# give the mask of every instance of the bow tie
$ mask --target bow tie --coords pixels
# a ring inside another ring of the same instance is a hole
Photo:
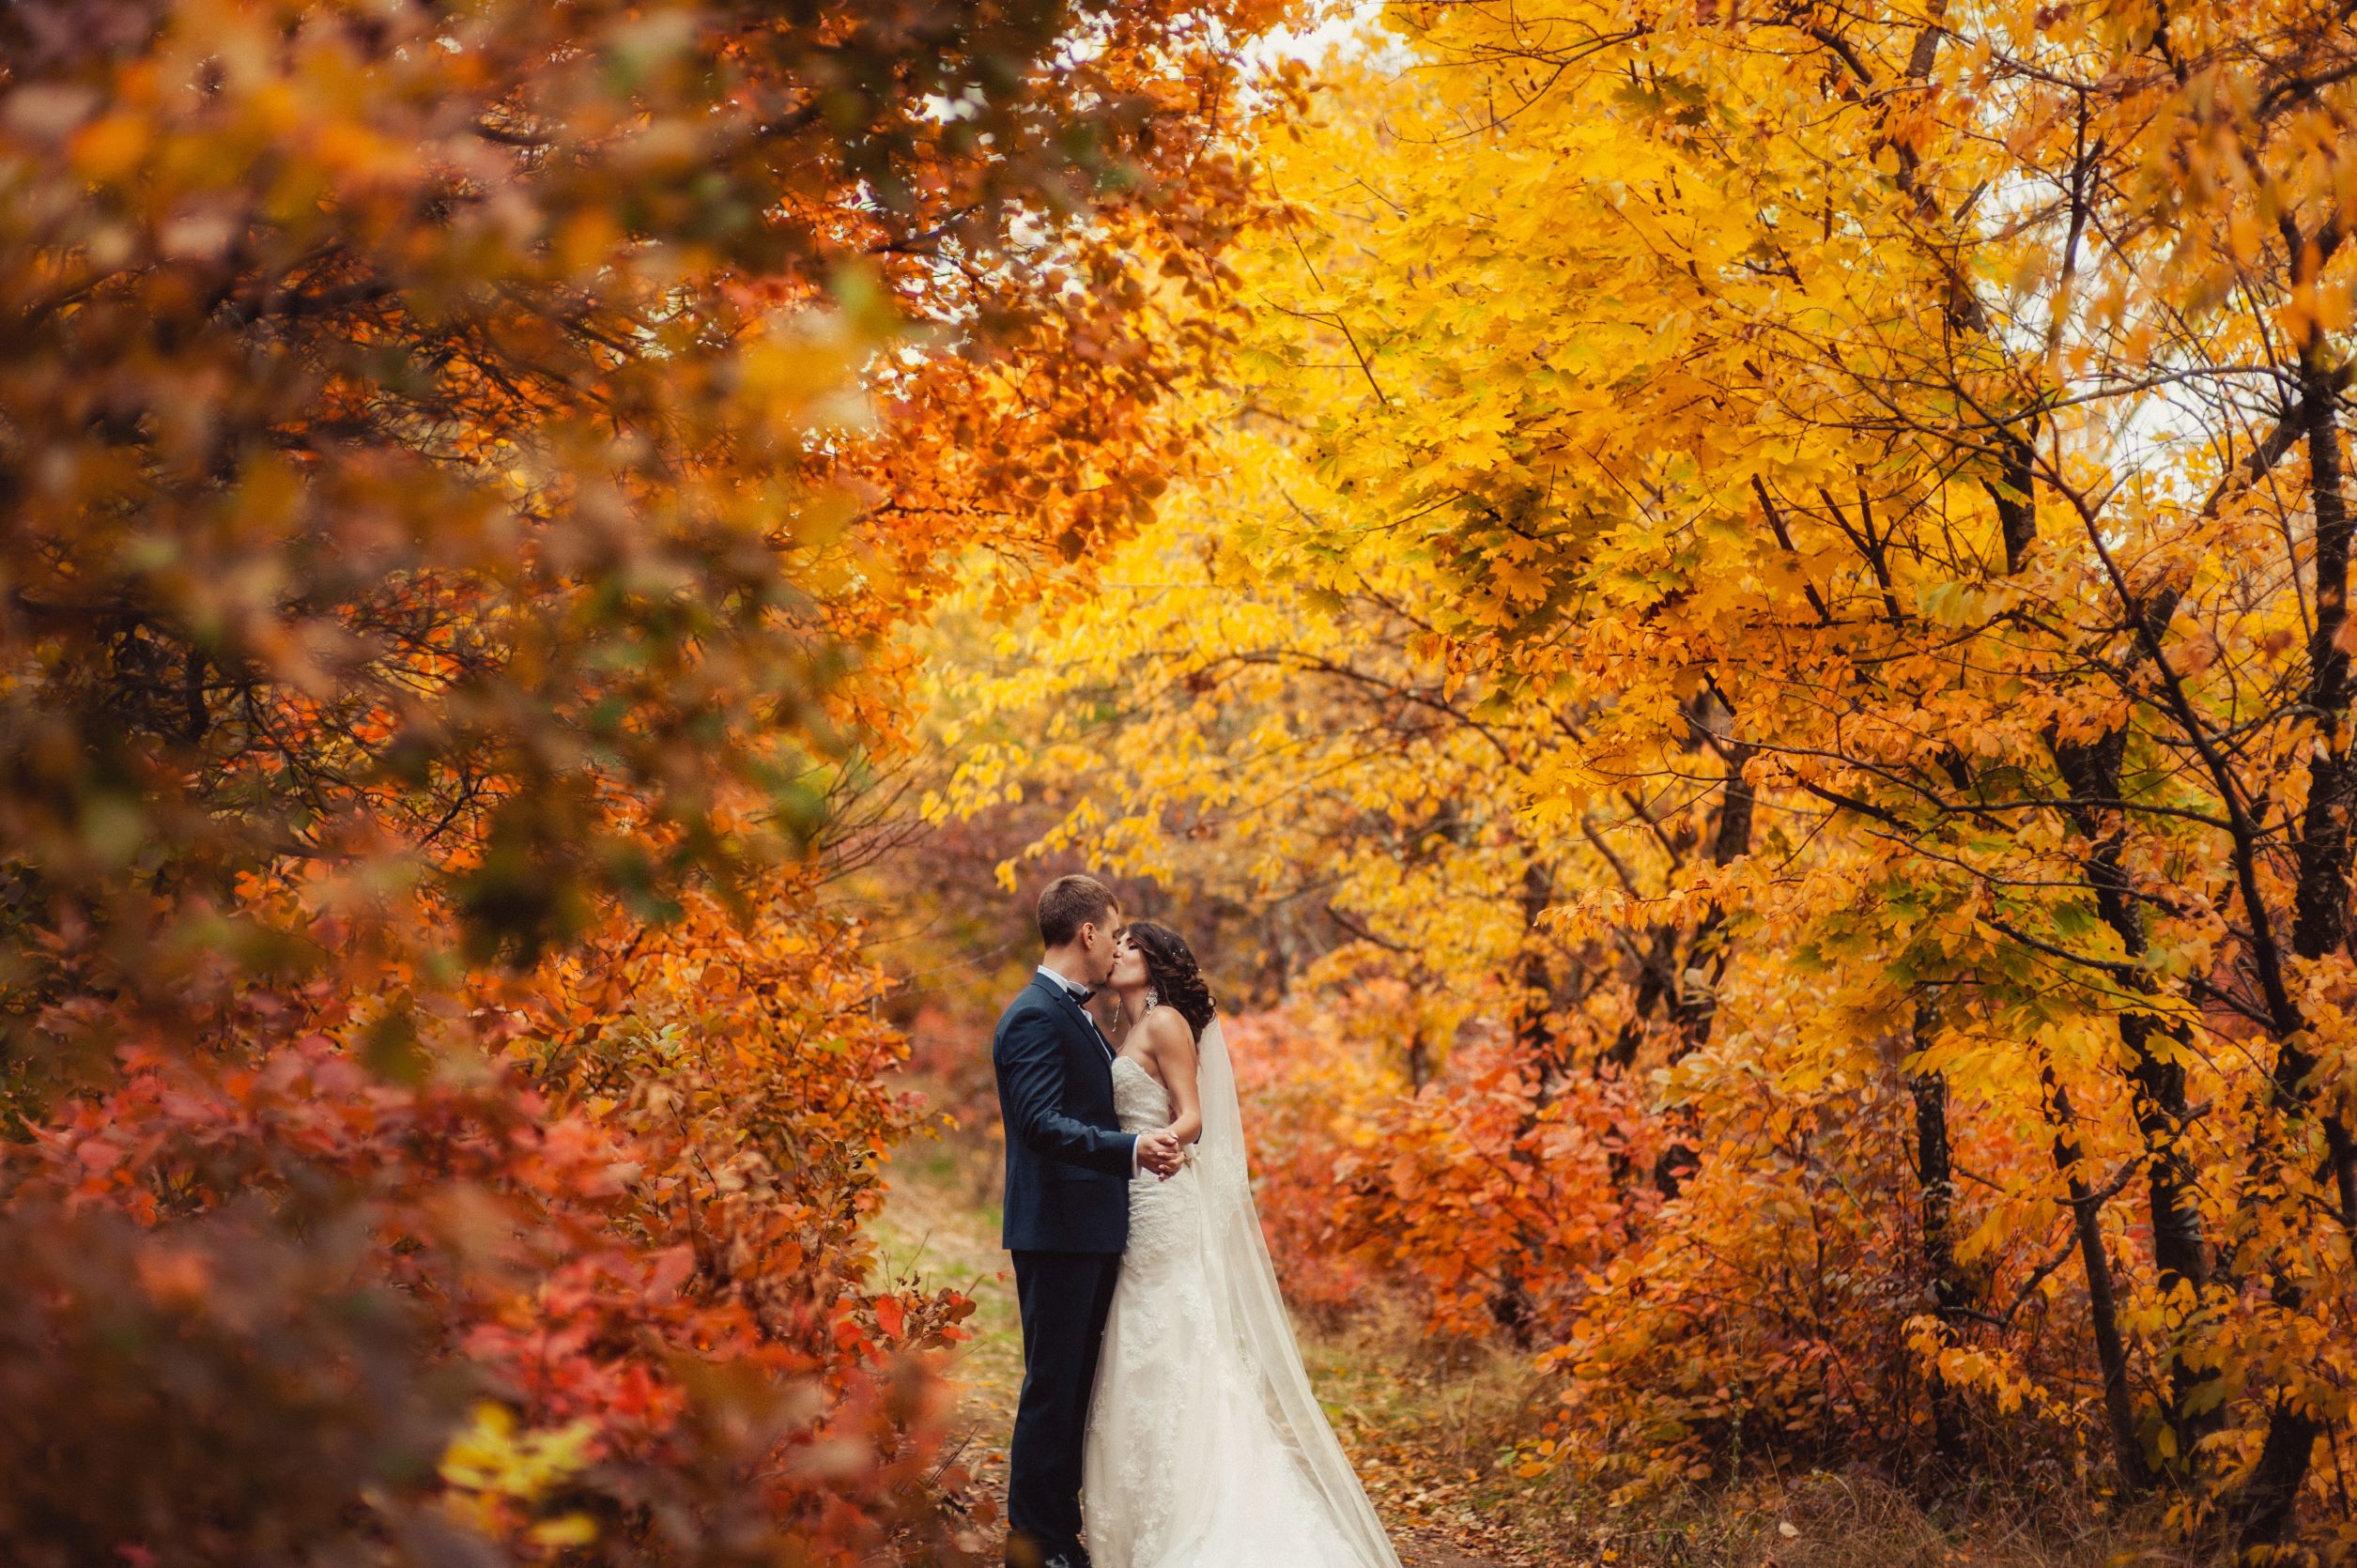
[[[1093,989],[1085,987],[1075,987],[1067,986],[1067,994],[1076,1003],[1085,1004],[1091,1000],[1096,993]]]

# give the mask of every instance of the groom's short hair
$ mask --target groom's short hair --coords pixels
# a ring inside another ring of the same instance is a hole
[[[1095,878],[1083,874],[1071,874],[1056,878],[1042,890],[1037,907],[1038,928],[1045,947],[1056,948],[1072,941],[1083,925],[1092,922],[1108,923],[1118,903],[1110,889]]]

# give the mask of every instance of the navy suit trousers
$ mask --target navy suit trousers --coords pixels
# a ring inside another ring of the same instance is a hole
[[[1025,1366],[1009,1453],[1009,1562],[1021,1561],[1024,1544],[1048,1557],[1076,1549],[1082,1527],[1080,1495],[1086,1424],[1103,1330],[1122,1260],[1121,1254],[1019,1251],[1012,1253]]]

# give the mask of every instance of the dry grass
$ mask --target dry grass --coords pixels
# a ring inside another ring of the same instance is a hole
[[[1872,1476],[1818,1473],[1783,1485],[1689,1500],[1686,1506],[1662,1509],[1649,1523],[1625,1519],[1596,1528],[1587,1547],[1592,1557],[1641,1568],[1941,1568],[1970,1564],[1981,1568],[2116,1568],[2195,1564],[2213,1560],[2207,1555],[2170,1546],[2151,1529],[2095,1517],[2034,1519],[2002,1505],[1965,1509],[1945,1517],[1929,1513],[1905,1492]]]
[[[987,1500],[986,1514],[1004,1502],[1006,1453],[1023,1367],[1019,1319],[1009,1259],[998,1244],[1000,1218],[994,1179],[982,1179],[983,1155],[963,1144],[917,1143],[900,1149],[890,1168],[890,1191],[885,1211],[872,1229],[887,1279],[919,1278],[929,1286],[953,1286],[976,1300],[976,1310],[965,1325],[973,1336],[951,1357],[950,1373],[961,1388],[957,1461],[973,1476],[972,1497]],[[1003,1532],[994,1518],[978,1517],[959,1532],[962,1546],[986,1560],[996,1560]]]

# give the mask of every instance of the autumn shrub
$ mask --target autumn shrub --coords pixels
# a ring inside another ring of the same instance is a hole
[[[2052,1173],[2035,1090],[1978,1070],[2001,1045],[1955,1042],[1935,1057],[1970,1086],[1937,1103],[1949,1166],[1934,1220],[1922,1157],[1923,1078],[1904,1071],[1909,1043],[1748,992],[1764,962],[1730,978],[1750,1019],[1786,1022],[1733,1033],[1642,1085],[1607,1074],[1541,1078],[1522,1043],[1497,1027],[1473,1026],[1420,1088],[1371,1068],[1346,1018],[1304,1008],[1254,1016],[1236,1026],[1240,1069],[1254,1095],[1261,1209],[1291,1299],[1338,1317],[1366,1307],[1370,1289],[1413,1305],[1428,1335],[1505,1338],[1525,1347],[1542,1415],[1513,1438],[1513,1465],[1530,1476],[1559,1470],[1594,1495],[1656,1507],[1692,1488],[1817,1468],[1867,1468],[1932,1495],[1966,1470],[2025,1510],[2067,1506],[2105,1488],[2099,1393],[2075,1373],[2090,1353],[2087,1287],[2064,1269],[2077,1255],[2067,1190]],[[2105,1230],[2106,1252],[2123,1275],[2149,1276],[2149,1237],[2118,1222]],[[1952,1173],[2014,1172],[2002,1190]],[[2139,1291],[2121,1310],[2155,1314],[2163,1305]]]
[[[299,1561],[334,1543],[408,1559],[443,1537],[474,1539],[527,1558],[565,1548],[612,1561],[730,1561],[867,1555],[932,1539],[938,1401],[924,1353],[955,1336],[960,1299],[860,1288],[858,1222],[871,1200],[878,1146],[901,1130],[887,1093],[842,1089],[822,1033],[836,1022],[797,990],[773,1002],[773,1018],[802,1016],[813,1038],[736,1035],[731,1060],[782,1063],[763,1093],[748,1068],[741,1095],[689,1068],[651,1070],[616,1099],[537,1090],[516,1062],[439,1066],[414,1084],[384,1083],[323,1034],[288,1043],[252,1067],[212,1077],[152,1053],[129,1058],[120,1086],[40,1128],[9,1181],[10,1235],[39,1283],[17,1323],[25,1371],[49,1369],[16,1406],[28,1470],[67,1465],[41,1505],[0,1523],[25,1560],[91,1561],[121,1550],[164,1561],[214,1560],[221,1542]],[[103,1465],[73,1480],[72,1456],[88,1448],[153,1457],[120,1510]],[[213,1541],[182,1526],[220,1489],[253,1500]],[[769,1152],[724,1130],[717,1106],[732,1103]],[[181,1371],[137,1394],[156,1361]],[[773,1169],[767,1157],[800,1147],[812,1158]],[[336,1462],[305,1466],[314,1440]]]
[[[1262,1014],[1230,1020],[1225,1024],[1240,1091],[1246,1105],[1258,1210],[1288,1306],[1313,1314],[1340,1314],[1359,1299],[1377,1271],[1351,1248],[1339,1227],[1332,1194],[1349,1162],[1374,1133],[1356,1118],[1374,1105],[1383,1091],[1363,1054],[1327,1033],[1301,1027],[1288,1019]]]
[[[1878,1072],[1797,1090],[1756,1057],[1739,1065],[1740,1098],[1714,1103],[1692,1174],[1584,1278],[1572,1313],[1552,1330],[1537,1363],[1552,1376],[1556,1412],[1543,1426],[1548,1459],[1625,1499],[1662,1498],[1683,1487],[1814,1468],[1861,1468],[1937,1489],[1941,1465],[1963,1465],[1965,1453],[1941,1450],[1943,1422],[1968,1428],[1982,1474],[2034,1505],[2075,1493],[2095,1458],[2083,1442],[2085,1410],[2072,1398],[2023,1401],[2021,1380],[2062,1376],[2086,1346],[2072,1326],[2072,1301],[2037,1299],[2038,1330],[2023,1338],[2009,1388],[1991,1378],[1970,1391],[1939,1382],[1921,1349],[1941,1332],[1908,1152],[1912,1108],[1901,1084]],[[1969,1268],[1985,1294],[2023,1283],[2015,1247],[1992,1224]],[[1998,1151],[1980,1143],[1958,1153],[1967,1167]],[[1959,1329],[1954,1345],[1983,1344],[1981,1333]],[[1989,1219],[1984,1207],[1959,1205],[1960,1218]]]
[[[1291,1299],[1344,1306],[1370,1281],[1406,1295],[1439,1336],[1505,1335],[1527,1348],[1553,1343],[1574,1321],[1599,1269],[1635,1242],[1660,1200],[1649,1178],[1663,1135],[1632,1085],[1609,1076],[1574,1080],[1542,1072],[1522,1043],[1490,1019],[1472,1018],[1419,1085],[1368,1048],[1376,1028],[1360,996],[1336,1007],[1297,1006],[1253,1015],[1235,1025],[1240,1077],[1253,1095],[1261,1210]]]
[[[970,1306],[955,1293],[872,1281],[871,1217],[886,1152],[917,1130],[917,1104],[897,1082],[908,1048],[877,1007],[888,982],[859,955],[857,927],[826,914],[803,869],[774,869],[758,901],[686,889],[669,919],[611,918],[532,969],[430,984],[431,947],[414,959],[331,915],[313,918],[309,941],[350,944],[343,964],[300,986],[224,976],[241,1036],[126,1048],[93,1088],[25,1115],[1,1205],[30,1292],[10,1330],[25,1357],[15,1436],[26,1473],[55,1477],[40,1507],[0,1516],[0,1545],[27,1560],[306,1561],[337,1551],[362,1560],[832,1561],[954,1552],[942,1506],[964,1483],[939,1446],[946,1397],[936,1363]],[[78,1454],[155,1454],[118,1507],[115,1468]],[[52,1027],[120,1026],[77,998]],[[255,880],[250,906],[292,923],[272,899]]]
[[[775,1331],[835,1309],[839,1297],[868,1279],[871,1252],[862,1227],[881,1201],[880,1167],[891,1148],[917,1131],[922,1110],[899,1077],[909,1045],[880,1011],[892,981],[858,953],[859,927],[822,911],[792,879],[779,878],[758,908],[732,913],[709,897],[689,899],[680,919],[655,931],[621,928],[545,966],[518,999],[510,1056],[634,1151],[627,1225],[651,1245],[690,1248],[701,1277]]]

